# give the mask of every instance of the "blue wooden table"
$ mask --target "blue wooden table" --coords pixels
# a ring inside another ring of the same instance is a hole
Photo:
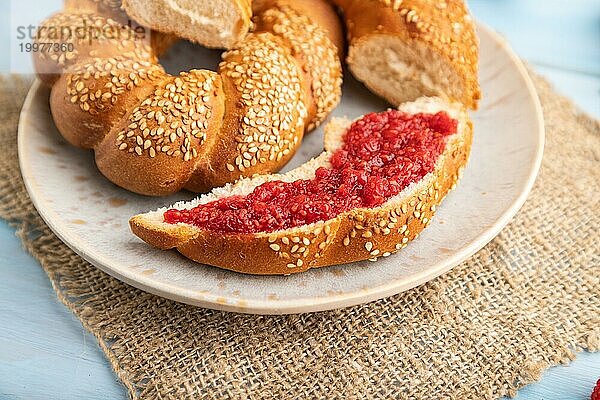
[[[58,302],[46,277],[36,261],[23,251],[13,229],[0,220],[0,399],[62,399],[66,400],[95,399],[127,399],[126,391],[116,379],[92,335],[86,332],[72,314]],[[518,53],[532,64],[555,85],[559,92],[569,96],[583,109],[596,117],[600,117],[600,0],[470,0],[472,11],[481,20],[504,34]],[[571,365],[552,368],[545,372],[541,381],[519,390],[518,398],[530,400],[588,399],[595,382],[600,376],[600,354],[581,353]],[[0,4],[0,54],[4,54],[8,41],[6,3]],[[58,0],[37,2],[35,9],[29,8],[26,12],[46,15],[58,4]],[[26,8],[27,1],[12,0],[13,12]],[[1,57],[0,72],[7,72],[8,65],[6,57]]]

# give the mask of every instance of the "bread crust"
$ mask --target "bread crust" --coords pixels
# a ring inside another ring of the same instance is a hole
[[[186,224],[158,224],[145,214],[133,217],[129,222],[132,232],[146,242],[161,249],[177,249],[180,253],[197,262],[247,274],[266,275],[285,275],[302,272],[312,268],[348,263],[363,260],[375,260],[380,257],[386,257],[405,247],[429,225],[437,208],[450,190],[454,189],[468,160],[472,141],[473,127],[465,112],[461,112],[462,131],[450,137],[446,149],[438,160],[434,171],[413,187],[407,195],[378,207],[350,210],[331,220],[278,232],[253,234],[224,234],[202,230]],[[331,148],[331,141],[336,139],[328,138],[326,132],[326,148]]]
[[[224,55],[218,72],[192,70],[177,76],[168,75],[158,63],[158,55],[168,42],[168,36],[152,35],[149,41],[136,35],[136,26],[123,25],[128,18],[120,8],[119,0],[84,0],[80,3],[67,2],[65,11],[50,17],[42,28],[91,26],[117,30],[120,37],[96,37],[88,31],[84,37],[72,37],[66,42],[73,45],[75,51],[62,53],[36,53],[35,62],[40,78],[52,86],[50,105],[57,127],[66,140],[78,147],[95,150],[97,167],[112,182],[132,192],[154,196],[169,195],[184,188],[201,192],[245,176],[279,170],[293,156],[305,132],[317,126],[337,104],[341,96],[342,67],[338,54],[342,29],[333,9],[325,0],[300,0],[293,2],[282,0],[259,2],[256,19],[277,14],[277,19],[258,28]],[[312,52],[326,54],[318,64],[309,56],[310,52],[289,38],[289,25],[295,30],[308,29],[320,40],[311,42]],[[244,13],[250,14],[250,0],[239,1]],[[48,28],[37,40],[52,42]]]
[[[344,41],[339,19],[333,8],[319,0],[307,0],[300,2],[292,0],[254,0],[254,7],[255,16],[254,21],[255,28],[260,31],[275,31],[287,42],[299,64],[305,80],[312,84],[305,87],[305,94],[308,99],[307,109],[308,132],[316,128],[337,105],[341,97],[342,70],[329,67],[338,64],[334,61],[343,57]],[[312,25],[307,15],[311,15],[316,24]],[[328,42],[333,43],[335,47],[327,46]],[[314,29],[317,25],[323,29]]]
[[[242,40],[248,33],[252,25],[252,0],[219,0],[229,2],[238,18],[231,33],[225,37],[221,37],[216,34],[200,37],[190,34],[186,27],[179,24],[173,24],[166,21],[162,20],[155,15],[148,15],[148,1],[130,0],[122,0],[122,7],[126,12],[130,16],[144,25],[156,30],[184,38],[210,48],[231,48],[238,42]],[[162,3],[155,6],[159,9],[166,7]]]
[[[349,53],[348,62],[350,70],[372,90],[397,106],[397,99],[373,79],[373,73],[360,73],[361,68],[359,56],[370,42],[383,36],[393,39],[398,39],[409,47],[422,46],[436,56],[459,78],[462,87],[461,94],[439,92],[435,95],[445,96],[452,101],[459,101],[469,108],[476,109],[481,95],[478,78],[478,49],[479,43],[472,18],[465,2],[461,0],[433,3],[426,0],[333,0],[343,11],[346,24],[349,44]],[[442,69],[436,73],[441,76],[450,73]]]

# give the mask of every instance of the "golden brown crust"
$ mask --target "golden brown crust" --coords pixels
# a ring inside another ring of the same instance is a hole
[[[455,72],[462,82],[463,89],[461,98],[451,99],[459,101],[469,108],[476,109],[481,95],[478,80],[478,40],[472,18],[464,1],[460,0],[432,2],[428,0],[333,0],[342,8],[346,22],[351,55],[354,48],[358,48],[372,37],[382,35],[399,38],[405,43],[417,42],[423,44],[447,63]],[[352,55],[348,61],[352,71],[355,60]],[[373,89],[377,85],[367,85]]]
[[[89,11],[85,9],[74,12],[61,12],[53,15],[43,22],[36,38],[37,43],[51,43],[65,46],[57,52],[53,47],[46,51],[34,52],[34,65],[39,78],[45,83],[51,86],[71,67],[76,64],[83,63],[93,58],[107,58],[119,56],[126,56],[140,60],[157,62],[157,58],[149,44],[144,40],[118,40],[117,31],[128,37],[136,34],[133,27],[124,29],[122,23],[108,16]],[[61,37],[56,37],[58,27],[89,27],[83,35],[70,32]],[[111,34],[94,37],[100,31],[92,30],[91,26]],[[72,46],[72,50],[68,46]]]
[[[430,223],[436,209],[450,190],[454,188],[469,157],[472,140],[472,125],[470,121],[465,121],[464,131],[452,138],[436,167],[432,179],[424,181],[403,200],[372,209],[355,209],[342,214],[334,219],[307,227],[301,227],[270,234],[245,234],[227,235],[201,230],[182,224],[158,227],[142,215],[131,218],[130,225],[133,233],[149,243],[162,249],[176,248],[180,253],[197,262],[247,274],[268,275],[284,275],[306,271],[311,268],[375,259],[388,256],[403,248],[420,234]],[[177,229],[186,229],[183,234]]]
[[[237,2],[240,12],[243,16],[238,27],[237,26],[238,33],[235,35],[240,37],[246,34],[251,27],[251,20],[253,13],[252,6],[253,0],[237,0]]]
[[[124,188],[137,193],[156,196],[169,194],[185,188],[195,191],[204,191],[245,176],[271,172],[281,168],[293,156],[305,132],[320,123],[338,102],[341,95],[341,63],[337,55],[341,27],[332,8],[323,0],[300,0],[293,8],[285,0],[272,0],[256,15],[259,19],[277,15],[276,21],[262,26],[225,54],[218,73],[207,71],[191,71],[176,77],[167,74],[158,64],[157,55],[170,41],[169,37],[152,35],[148,30],[136,31],[137,26],[124,24],[125,15],[120,8],[120,0],[86,0],[80,3],[68,2],[66,10],[48,19],[43,25],[39,42],[52,42],[51,28],[67,26],[93,26],[104,31],[119,32],[118,36],[93,36],[98,32],[86,31],[86,37],[76,35],[65,41],[74,48],[71,52],[37,53],[35,64],[40,77],[53,87],[50,104],[58,129],[69,142],[77,146],[95,150],[97,166],[109,180]],[[284,28],[291,26],[294,33],[304,29],[314,33],[313,51],[320,56],[319,65]],[[250,17],[250,0],[242,0],[240,5]],[[296,10],[305,10],[309,15],[300,15]]]
[[[51,104],[63,104],[59,107],[51,107],[56,126],[66,140],[75,146],[87,149],[91,149],[97,146],[115,124],[122,120],[141,99],[145,98],[152,92],[154,85],[165,79],[167,73],[157,64],[141,60],[137,61],[125,56],[119,56],[112,58],[96,58],[69,68],[67,73],[63,74],[53,86],[51,94]],[[82,127],[86,129],[88,134],[82,135]]]
[[[219,75],[210,71],[193,70],[176,77],[169,77],[156,86],[153,92],[135,104],[131,112],[117,124],[96,148],[96,163],[101,172],[110,180],[120,186],[126,186],[132,191],[157,195],[164,195],[178,191],[183,188],[197,169],[197,165],[204,161],[203,155],[210,154],[215,142],[222,139],[218,130],[224,114],[224,95],[222,83]],[[179,106],[167,107],[168,102]]]
[[[242,176],[249,176],[275,170],[287,163],[301,142],[306,127],[307,117],[304,79],[297,61],[292,55],[290,50],[279,37],[267,32],[251,34],[245,41],[249,44],[242,48],[225,53],[219,71],[224,80],[228,81],[233,90],[227,100],[228,117],[234,116],[231,129],[222,130],[222,136],[230,139],[221,141],[215,152],[219,154],[212,171],[214,178],[222,184],[233,181]],[[288,71],[284,75],[278,71]]]
[[[254,7],[256,15],[254,22],[257,30],[270,31],[287,41],[291,47],[292,53],[299,62],[305,81],[312,83],[304,88],[308,99],[306,107],[308,111],[308,131],[320,125],[323,121],[336,106],[341,98],[342,68],[340,63],[335,61],[341,58],[343,46],[342,31],[338,17],[332,8],[319,0],[306,0],[302,2],[297,2],[290,0],[260,0],[255,2]],[[315,25],[306,15],[314,15]]]
[[[64,8],[66,9],[75,11],[81,13],[87,12],[88,13],[99,13],[121,21],[126,21],[128,17],[126,13],[122,10],[122,0],[64,0]]]
[[[180,242],[194,239],[198,235],[198,231],[192,227],[180,225],[172,225],[168,231],[163,231],[163,234],[157,235],[155,227],[148,225],[142,217],[137,216],[130,219],[130,225],[137,236],[149,244],[162,250],[174,249]]]

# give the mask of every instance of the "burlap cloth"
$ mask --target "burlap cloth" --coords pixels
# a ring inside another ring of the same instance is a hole
[[[97,338],[115,372],[128,389],[132,399],[315,398],[489,399],[515,394],[518,388],[539,378],[545,367],[571,361],[580,350],[597,351],[600,347],[600,187],[600,122],[579,113],[570,102],[554,93],[545,81],[534,78],[544,107],[548,141],[540,175],[528,201],[509,226],[478,254],[438,279],[410,291],[373,303],[337,311],[291,316],[257,316],[233,314],[191,307],[148,294],[119,282],[82,260],[56,237],[37,214],[22,183],[17,160],[16,131],[19,114],[29,81],[13,77],[0,80],[0,141],[4,146],[0,164],[0,216],[15,225],[26,249],[40,261],[60,299]]]

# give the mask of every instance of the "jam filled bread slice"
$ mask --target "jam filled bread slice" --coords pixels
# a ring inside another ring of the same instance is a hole
[[[133,217],[130,222],[132,231],[146,242],[161,249],[176,249],[187,257],[197,262],[249,274],[292,274],[312,268],[389,256],[404,247],[428,226],[438,206],[449,191],[454,188],[468,159],[472,138],[472,125],[463,106],[446,102],[437,98],[422,98],[412,103],[403,104],[399,109],[367,115],[353,122],[336,118],[326,127],[325,150],[320,156],[285,174],[262,175],[243,179],[234,184],[219,188],[195,200]]]

